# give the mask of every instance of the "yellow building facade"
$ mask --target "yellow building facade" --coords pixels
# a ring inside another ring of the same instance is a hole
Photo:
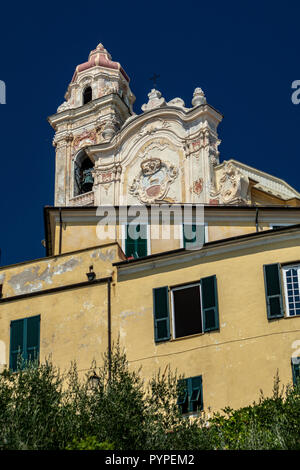
[[[245,406],[258,399],[260,390],[271,393],[277,370],[282,383],[291,383],[299,373],[300,341],[300,268],[299,254],[300,232],[300,194],[286,182],[232,159],[220,163],[217,128],[222,119],[221,114],[208,104],[202,89],[194,90],[191,109],[178,97],[167,103],[157,90],[152,90],[140,116],[133,112],[134,95],[130,92],[128,75],[100,44],[90,53],[88,61],[77,67],[63,103],[49,120],[55,131],[54,143],[56,150],[55,205],[44,208],[46,254],[44,258],[0,268],[0,368],[16,369],[18,352],[27,360],[37,356],[41,362],[50,355],[55,364],[64,370],[75,360],[80,372],[88,372],[94,359],[98,362],[115,341],[119,340],[126,352],[130,367],[139,369],[146,379],[169,366],[186,377],[187,393],[180,403],[184,412]]]

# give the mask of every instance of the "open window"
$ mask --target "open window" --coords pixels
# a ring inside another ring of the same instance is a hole
[[[74,170],[74,196],[86,193],[92,191],[94,181],[92,173],[94,166],[94,164],[84,151],[80,153],[75,161]]]
[[[195,413],[203,409],[203,395],[202,380],[202,376],[196,376],[198,377],[193,377],[182,379],[178,382],[178,395],[177,404],[180,408],[182,414],[191,413]]]
[[[169,288],[168,286],[153,288],[154,338],[156,343],[172,339],[181,338],[212,331],[219,330],[219,322],[217,284],[216,276],[212,275],[201,279],[199,281]]]
[[[203,331],[201,309],[201,292],[200,283],[196,284],[172,289],[173,319],[174,338],[182,337],[200,333]]]

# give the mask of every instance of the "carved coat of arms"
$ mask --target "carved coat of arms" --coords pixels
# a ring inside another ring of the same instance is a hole
[[[138,176],[134,180],[129,190],[131,194],[137,197],[140,201],[140,202],[149,204],[164,200],[170,185],[178,175],[178,168],[171,164],[166,162],[162,162],[159,158],[151,158],[144,160],[141,164],[141,170]]]

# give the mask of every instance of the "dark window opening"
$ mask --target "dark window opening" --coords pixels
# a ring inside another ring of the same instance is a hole
[[[88,156],[83,159],[81,164],[75,163],[75,179],[74,192],[74,196],[88,192],[92,191],[94,180],[92,175],[92,171],[94,167],[94,165]]]
[[[88,102],[92,101],[92,88],[89,86],[85,88],[83,92],[83,105],[88,103]]]
[[[175,338],[201,333],[202,331],[201,305],[200,292],[200,285],[198,284],[192,286],[181,288],[176,288],[172,290],[173,296],[174,324]]]

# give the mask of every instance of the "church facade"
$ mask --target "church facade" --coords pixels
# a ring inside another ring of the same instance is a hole
[[[299,257],[300,227],[300,193],[282,180],[233,159],[220,161],[218,128],[223,116],[209,104],[202,89],[197,87],[191,94],[190,108],[178,97],[167,102],[156,88],[151,90],[140,114],[133,111],[134,98],[128,75],[118,62],[114,62],[101,43],[89,55],[87,62],[77,66],[62,103],[48,119],[55,132],[54,141],[56,164],[54,206],[44,207],[46,254],[43,258],[0,268],[0,368],[15,368],[18,354],[29,360],[34,356],[41,361],[50,355],[56,364],[65,369],[75,359],[80,371],[89,372],[93,359],[100,361],[103,353],[118,339],[125,349],[130,366],[141,370],[146,379],[169,366],[186,377],[186,393],[179,403],[184,413],[248,405],[259,397],[260,388],[267,394],[271,392],[277,370],[282,383],[290,383],[299,375],[300,341],[300,264]]]

